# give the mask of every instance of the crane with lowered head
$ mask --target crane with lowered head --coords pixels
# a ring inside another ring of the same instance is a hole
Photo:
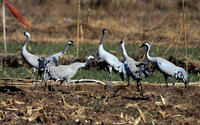
[[[137,85],[137,90],[141,92],[142,90],[141,81],[143,77],[147,77],[149,75],[149,71],[148,64],[147,62],[139,62],[128,56],[128,55],[125,48],[124,41],[122,41],[120,42],[122,49],[122,51],[124,59],[124,70],[125,74],[124,75],[126,76],[128,83],[128,87],[130,83],[129,80],[130,75],[133,79],[134,80],[136,81]]]

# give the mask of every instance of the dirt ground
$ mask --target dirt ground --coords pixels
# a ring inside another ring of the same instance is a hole
[[[165,96],[161,96],[165,91],[165,85],[155,85],[146,83],[142,83],[144,94],[137,92],[135,84],[131,84],[131,87],[126,87],[124,83],[120,82],[118,83],[114,83],[112,91],[108,92],[109,84],[104,85],[95,83],[85,83],[71,84],[70,87],[73,92],[74,96],[69,96],[69,92],[67,90],[65,85],[60,85],[57,83],[53,83],[53,87],[54,91],[52,92],[48,90],[45,92],[43,91],[44,85],[42,84],[38,85],[38,90],[34,90],[33,81],[27,80],[17,80],[1,79],[0,96],[1,100],[0,105],[0,124],[188,124],[195,125],[200,124],[200,82],[190,84],[189,88],[184,88],[183,84],[178,83],[174,86],[169,86],[171,88]]]

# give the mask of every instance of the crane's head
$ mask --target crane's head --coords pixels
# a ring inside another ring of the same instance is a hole
[[[93,62],[95,58],[94,56],[90,55],[89,57],[88,55],[85,66],[90,65],[88,64],[92,64],[90,63]]]
[[[102,30],[103,34],[104,34],[108,31],[105,29]]]
[[[147,41],[148,42],[144,42],[140,47],[141,48],[142,47],[146,47],[144,46],[149,47],[150,47],[150,43]]]
[[[69,40],[66,45],[70,45],[74,46],[74,42],[71,40]]]
[[[88,60],[95,59],[95,57],[91,55],[86,59]]]
[[[123,45],[124,43],[124,41],[120,41],[120,44]]]
[[[24,35],[28,37],[29,39],[30,37],[30,33],[28,32],[24,32]]]

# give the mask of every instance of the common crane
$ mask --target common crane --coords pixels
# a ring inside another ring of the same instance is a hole
[[[129,76],[130,76],[135,80],[136,80],[137,85],[137,89],[138,91],[142,91],[142,87],[140,87],[142,78],[145,77],[147,77],[149,74],[148,69],[149,71],[148,67],[148,63],[146,62],[140,62],[136,61],[132,58],[128,56],[126,51],[125,46],[123,41],[121,41],[120,44],[121,44],[124,60],[124,68],[125,76],[126,76],[128,83],[128,87],[130,83],[129,80]]]
[[[26,39],[22,48],[21,55],[22,53],[22,56],[28,64],[32,67],[36,69],[38,69],[38,61],[39,57],[35,55],[34,55],[27,51],[27,44],[30,38],[30,34],[28,32],[24,32],[24,34],[26,37]]]
[[[24,32],[24,34],[26,37],[26,39],[23,45],[21,52],[21,54],[24,59],[33,69],[34,73],[36,73],[36,69],[40,68],[39,67],[38,63],[39,65],[39,57],[35,55],[34,55],[27,51],[27,44],[30,38],[30,34],[28,32]],[[36,79],[35,88],[37,88],[38,75],[36,75]],[[39,72],[38,73],[39,75]]]
[[[68,91],[72,94],[71,90],[69,88],[70,79],[76,74],[79,69],[88,65],[88,61],[95,58],[93,57],[95,56],[89,56],[86,61],[87,62],[82,63],[80,62],[76,62],[69,65],[61,65],[55,66],[57,65],[57,61],[54,56],[53,59],[54,60],[49,60],[48,62],[44,61],[47,63],[44,74],[44,80],[45,84],[44,91],[46,90],[47,82],[49,80],[53,80],[62,82],[60,83],[61,85],[64,81],[68,82],[66,83]],[[51,88],[52,90],[52,85]]]
[[[44,58],[40,57],[39,60],[39,73],[40,77],[41,75],[44,71],[46,66],[45,65],[45,61],[48,62],[50,60],[52,60],[52,58],[56,59],[57,65],[59,65],[60,61],[60,57],[67,51],[69,46],[74,46],[74,42],[71,40],[69,40],[66,44],[64,50],[50,56]]]
[[[181,67],[177,66],[174,64],[168,61],[167,60],[160,57],[153,57],[149,56],[150,46],[149,42],[144,42],[141,47],[145,47],[147,48],[146,51],[146,56],[147,60],[153,63],[156,67],[164,76],[165,77],[167,90],[168,90],[168,83],[167,79],[168,77],[178,79],[185,83],[185,88],[189,87],[188,86],[189,80],[187,72]],[[173,86],[175,84],[174,80],[173,82]]]
[[[74,44],[72,40],[69,40],[66,44],[66,45],[64,49],[64,50],[52,55],[45,58],[47,61],[51,59],[52,59],[53,56],[57,61],[58,65],[60,62],[60,57],[67,51],[69,46],[74,46]]]
[[[121,77],[123,76],[123,63],[120,61],[119,60],[117,57],[112,54],[107,52],[108,51],[105,51],[103,47],[103,43],[105,38],[105,35],[107,31],[106,29],[103,29],[102,34],[102,38],[99,45],[98,52],[98,57],[100,62],[105,62],[109,72],[110,82],[110,91],[112,88],[112,70],[113,68],[120,73]]]
[[[47,62],[51,60],[52,62],[54,58],[55,63],[56,61],[56,66],[58,66],[60,62],[60,57],[67,51],[69,46],[74,46],[74,44],[72,40],[69,40],[66,44],[64,50],[50,56],[44,58],[40,57],[39,59],[39,63],[38,66],[39,64],[38,75],[39,76],[43,75],[41,74],[44,73],[46,67],[45,62],[46,61]],[[37,79],[38,81],[38,78]]]
[[[36,73],[36,69],[38,69],[38,74],[36,76],[36,81],[35,88],[37,88],[37,86],[38,76],[42,76],[41,75],[44,71],[45,66],[44,63],[44,59],[46,59],[35,55],[34,55],[27,51],[27,44],[30,39],[30,33],[26,32],[24,32],[24,34],[26,37],[26,39],[22,48],[21,52],[22,56],[27,63],[33,68],[34,73]],[[52,56],[53,58],[54,56],[59,63],[60,56],[64,54],[64,52],[66,52],[68,48],[69,45],[74,45],[73,42],[74,41],[69,40],[71,41],[68,41],[63,51],[57,53],[51,56],[46,57],[47,59],[48,60],[52,58]]]

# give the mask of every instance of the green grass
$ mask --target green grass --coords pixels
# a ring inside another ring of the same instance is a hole
[[[33,73],[32,70],[32,69],[20,67],[19,68],[3,67],[0,71],[0,77],[3,78],[31,78],[29,77],[35,78]],[[82,79],[80,78],[89,79],[93,79],[100,80],[109,81],[109,75],[107,71],[103,70],[88,70],[82,69],[77,72],[77,74],[71,79]],[[164,76],[158,72],[154,72],[150,73],[149,77],[143,79],[144,82],[155,83],[164,83],[165,81]],[[198,75],[193,74],[189,74],[190,82],[200,81],[200,76]],[[115,81],[120,81],[121,79],[119,75],[119,74],[113,72],[112,76],[114,82]],[[135,83],[135,81],[132,81],[132,77],[131,79],[131,83]],[[169,82],[172,80],[168,79]],[[126,79],[125,82],[127,83]],[[176,82],[178,82],[177,80]]]
[[[29,43],[28,46],[28,50],[32,53],[38,55],[50,55],[63,50],[65,43],[55,44],[54,43],[42,44]],[[89,55],[97,55],[98,45],[88,44],[83,47],[82,43],[81,45],[80,43],[79,53],[79,57],[85,57]],[[126,49],[129,56],[136,58],[141,57],[144,55],[145,51],[145,49],[141,49],[136,45],[130,44],[126,44]],[[183,48],[179,48],[176,50],[173,46],[166,54],[163,58],[167,58],[172,55],[176,57],[181,59],[185,58],[185,49]],[[104,47],[104,49],[112,53],[118,57],[121,57],[122,59],[122,55],[121,46],[118,44],[105,44]],[[162,46],[152,45],[150,53],[151,56],[161,56],[168,46]],[[12,53],[19,54],[21,53],[21,50],[22,44],[16,43],[9,43],[8,45],[7,43],[8,53]],[[198,48],[196,47],[192,47],[194,48],[188,48],[188,53],[190,61],[191,60],[200,60],[200,52]],[[69,54],[76,57],[76,46],[72,47],[69,47],[68,54]],[[4,53],[3,44],[1,41],[0,46],[0,53]]]
[[[28,50],[37,55],[50,55],[63,50],[65,43],[56,44],[52,43],[46,44],[39,44],[31,43],[31,41],[28,45]],[[0,77],[3,78],[9,77],[14,78],[29,78],[34,75],[28,72],[32,71],[33,70],[26,68],[20,67],[18,68],[4,67],[0,69]],[[104,80],[109,81],[109,76],[107,71],[101,70],[98,71],[96,70],[91,71],[82,69],[77,73],[73,79],[88,78],[100,80]],[[79,57],[85,57],[89,55],[97,55],[98,45],[88,44],[83,47],[82,43],[80,46],[79,53]],[[145,49],[141,49],[136,45],[129,44],[127,45],[126,43],[126,49],[129,56],[136,58],[142,57],[145,52]],[[118,57],[118,58],[122,58],[121,46],[118,44],[104,44],[104,49],[112,53]],[[176,57],[181,59],[185,58],[184,53],[185,55],[185,49],[183,48],[179,48],[176,50],[175,48],[171,48],[166,54],[164,58],[167,58],[172,55]],[[143,81],[145,81],[153,83],[163,83],[164,81],[164,77],[159,73],[151,73],[149,77],[144,79]],[[8,52],[11,53],[21,54],[21,50],[22,44],[16,43],[9,43],[8,45],[7,43]],[[160,46],[152,45],[150,55],[155,56],[161,56],[164,51],[166,50],[167,46]],[[200,52],[197,48],[193,47],[195,48],[188,48],[188,51],[189,59],[200,61]],[[70,47],[68,51],[66,56],[72,56],[76,57],[76,46],[72,47]],[[199,81],[200,79],[199,75],[195,74],[190,74],[190,80],[191,82],[195,81]],[[121,80],[120,79],[119,75],[113,72],[113,81],[116,81]],[[0,43],[0,53],[3,53],[3,43]]]
[[[3,78],[30,78],[32,74],[33,78],[34,77],[31,72],[33,72],[31,69],[22,67],[16,68],[8,67],[4,67],[0,69],[0,77]]]

